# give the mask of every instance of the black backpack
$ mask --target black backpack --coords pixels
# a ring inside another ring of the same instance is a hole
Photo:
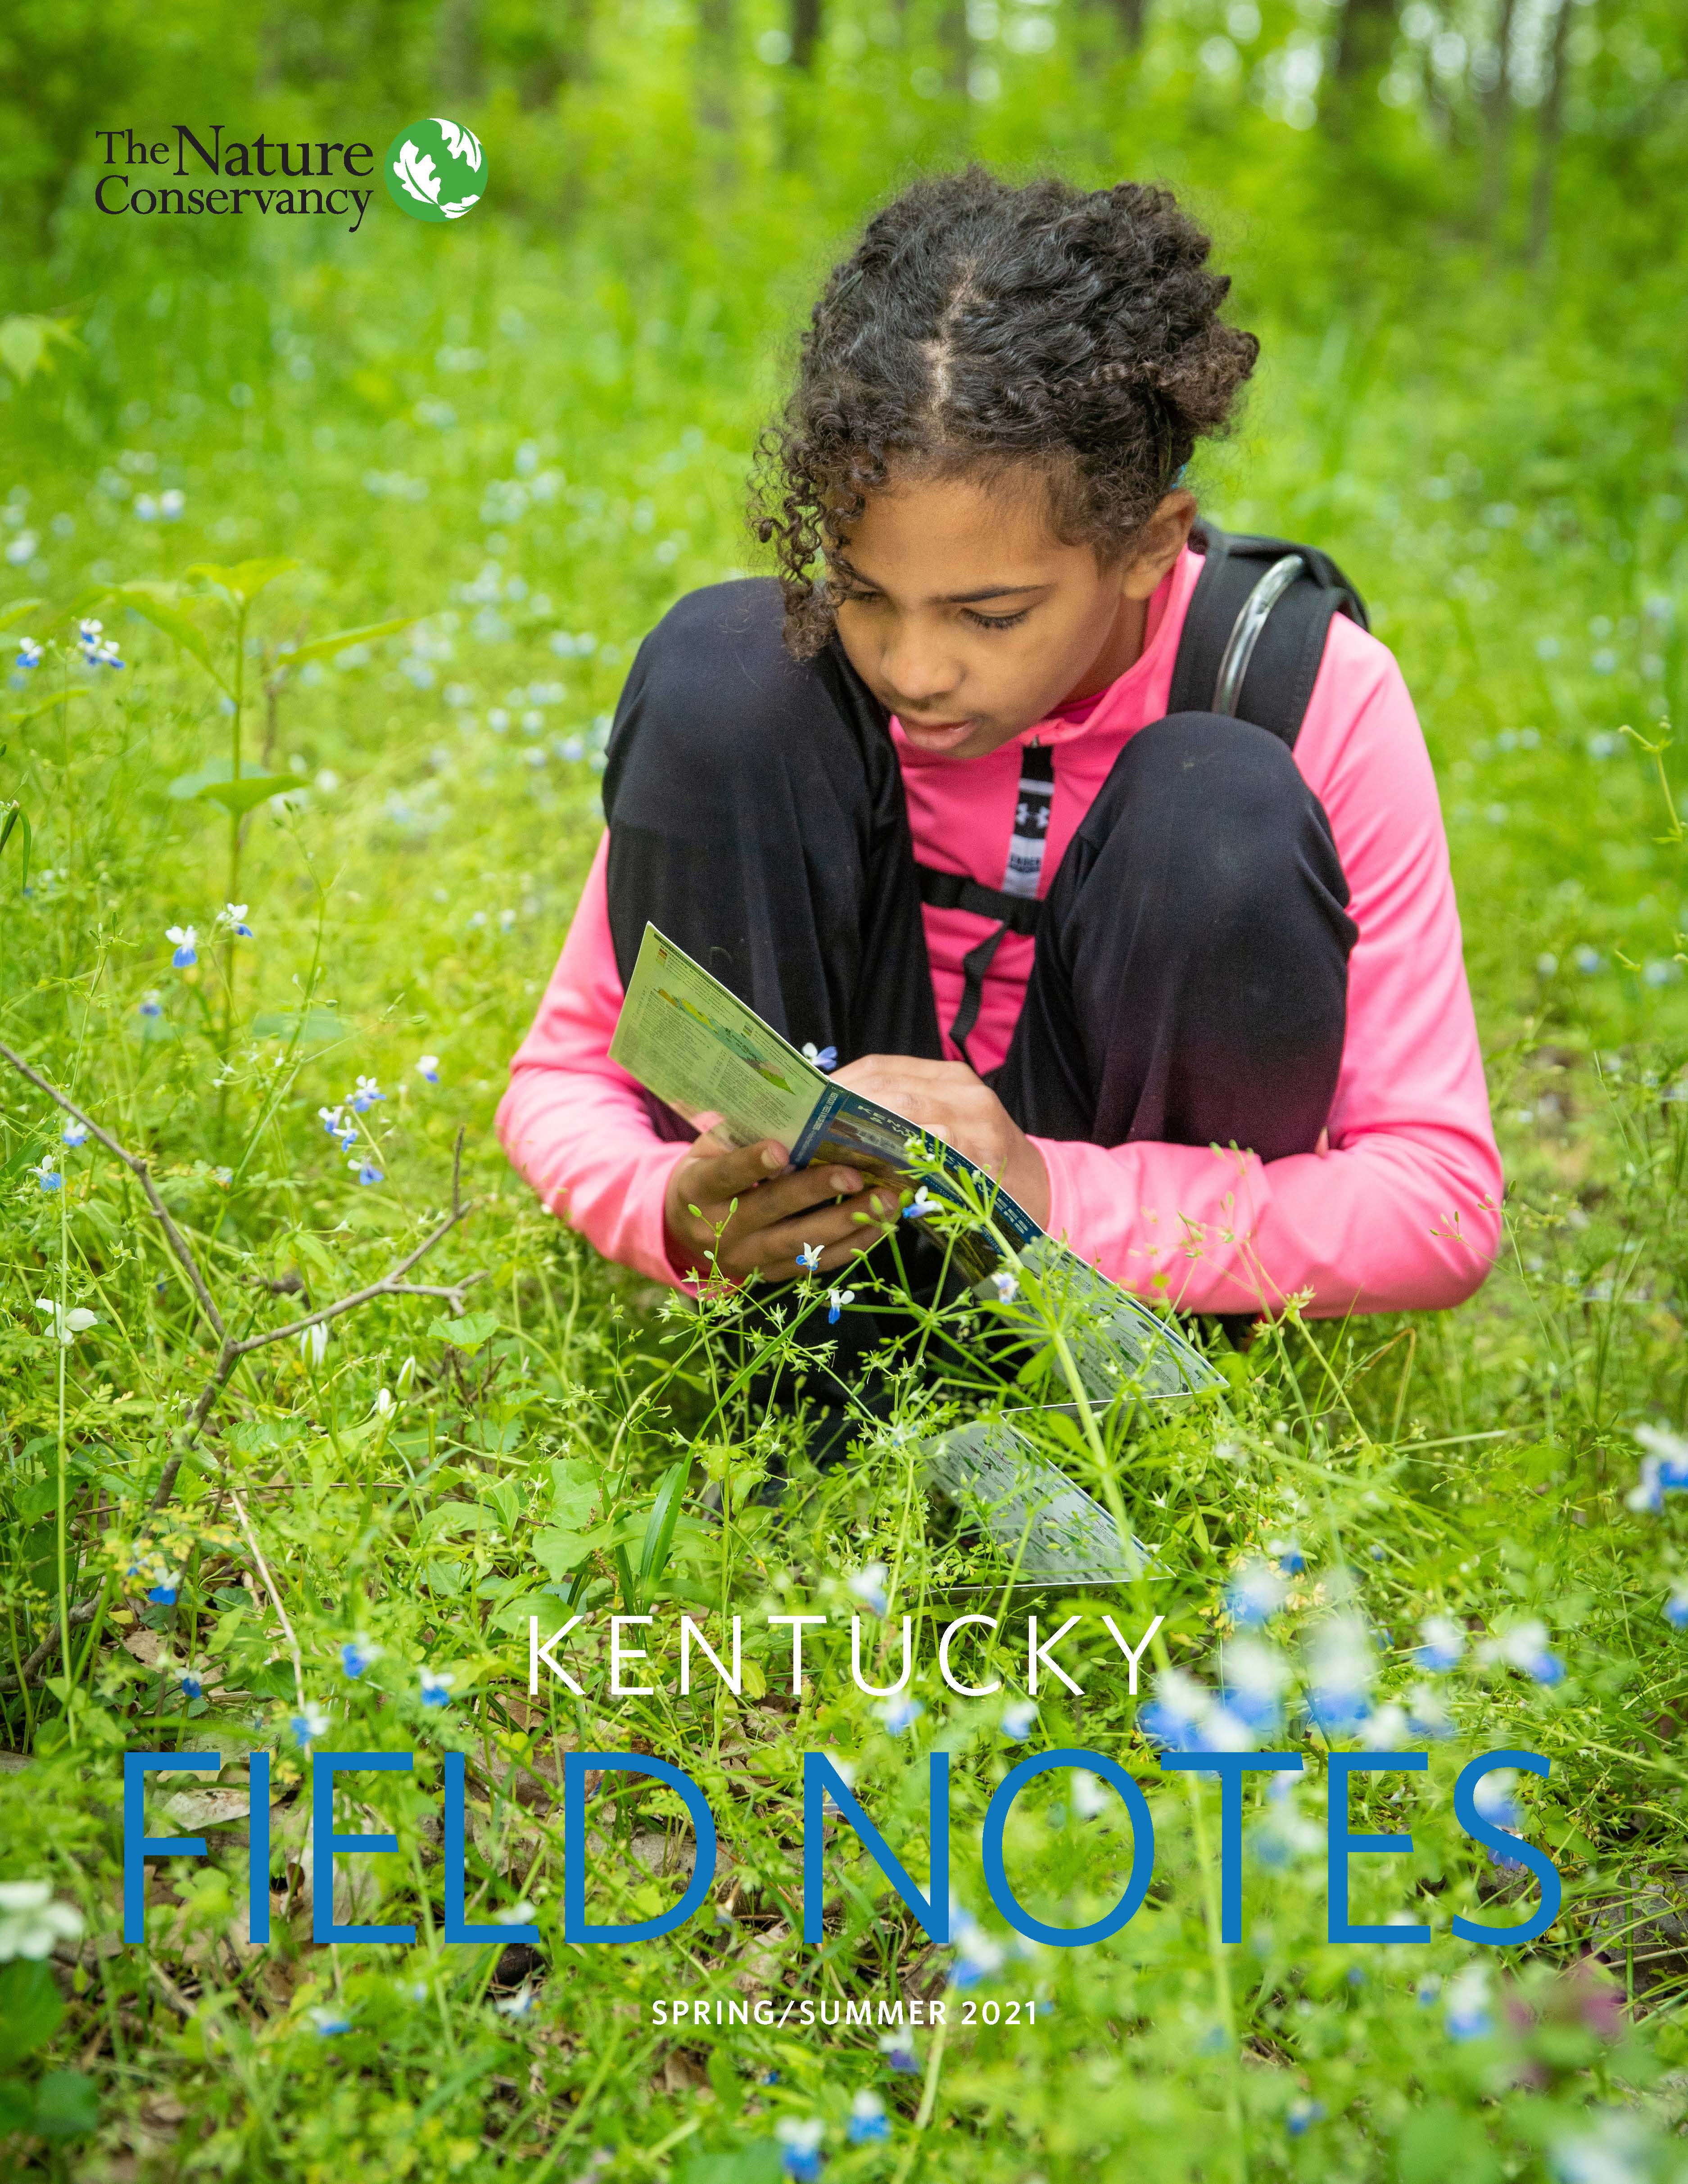
[[[1197,523],[1191,541],[1205,550],[1204,567],[1190,599],[1174,665],[1167,714],[1211,711],[1253,722],[1294,749],[1320,665],[1331,617],[1339,611],[1368,629],[1367,610],[1357,590],[1333,560],[1318,550],[1273,538],[1226,534],[1212,523]],[[933,907],[961,909],[997,921],[997,928],[963,958],[964,994],[950,1034],[963,1054],[981,1006],[983,979],[1005,933],[1034,934],[1043,901],[986,887],[963,876],[916,864],[922,901]],[[1025,752],[1027,773],[1053,781],[1053,754],[1046,749]]]

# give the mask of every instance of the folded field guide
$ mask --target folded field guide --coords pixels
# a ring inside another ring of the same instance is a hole
[[[610,1059],[701,1132],[712,1128],[735,1146],[770,1137],[788,1146],[797,1169],[820,1160],[848,1163],[869,1182],[926,1190],[932,1197],[989,1208],[989,1223],[973,1223],[951,1240],[955,1263],[972,1286],[994,1301],[991,1280],[1011,1251],[1019,1293],[997,1309],[1035,1340],[1052,1312],[1059,1316],[1088,1399],[1104,1405],[1123,1395],[1165,1400],[1219,1384],[1220,1375],[1175,1327],[1100,1275],[1046,1234],[985,1171],[907,1119],[834,1082],[678,946],[648,923],[610,1050]],[[972,1422],[928,1444],[929,1483],[936,1491],[978,1511],[1026,1581],[1110,1581],[1139,1568],[1139,1546],[1121,1540],[1109,1514],[1037,1452],[1020,1425],[1037,1414],[1027,1410]]]

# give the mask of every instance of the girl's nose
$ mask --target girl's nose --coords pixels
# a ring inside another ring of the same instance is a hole
[[[891,641],[882,657],[882,673],[900,706],[916,715],[935,716],[952,699],[962,678],[962,668],[944,646],[913,631],[904,631]]]

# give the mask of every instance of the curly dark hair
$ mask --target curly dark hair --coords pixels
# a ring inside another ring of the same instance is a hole
[[[976,165],[911,187],[868,224],[854,254],[831,274],[802,342],[797,382],[780,418],[762,436],[753,495],[753,528],[777,552],[788,648],[800,658],[819,650],[833,628],[822,557],[844,548],[869,494],[898,471],[931,476],[1033,464],[1045,473],[1057,536],[1113,557],[1128,546],[1191,454],[1197,437],[1221,428],[1259,353],[1257,338],[1217,319],[1230,281],[1206,268],[1211,241],[1164,189],[1130,183],[1089,193],[1050,177],[1016,188]]]

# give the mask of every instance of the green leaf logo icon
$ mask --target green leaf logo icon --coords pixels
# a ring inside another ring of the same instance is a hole
[[[411,217],[431,223],[460,220],[478,203],[485,190],[486,163],[482,144],[473,133],[456,122],[442,118],[428,118],[410,124],[397,136],[387,152],[384,166],[387,189],[395,203]]]

